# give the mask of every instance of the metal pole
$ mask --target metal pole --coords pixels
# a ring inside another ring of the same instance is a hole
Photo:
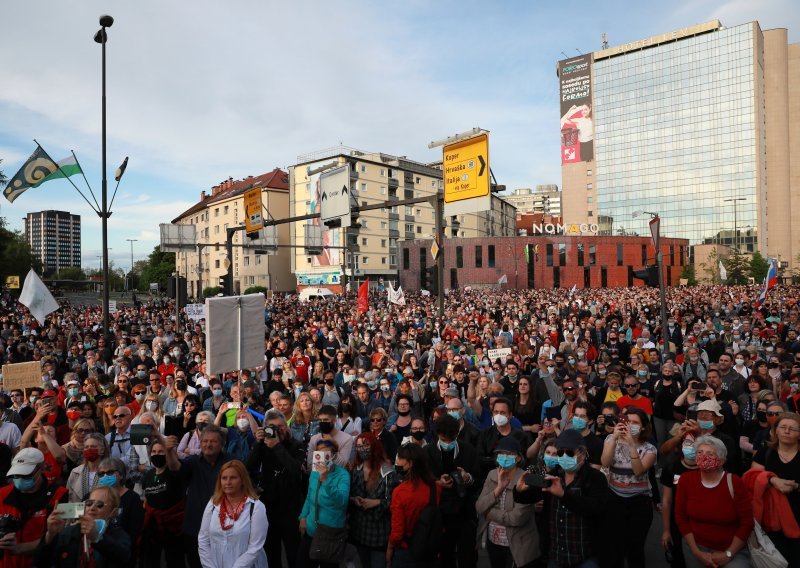
[[[202,273],[203,271],[202,266],[202,262],[203,244],[197,244],[198,258],[198,291],[197,296],[199,300],[199,303],[203,303],[202,277]]]
[[[438,195],[434,201],[435,215],[435,238],[439,247],[439,253],[436,260],[437,270],[437,280],[438,296],[437,300],[438,310],[438,316],[443,318],[444,312],[444,241],[443,197]]]
[[[665,292],[665,283],[663,263],[663,256],[660,245],[660,221],[659,223],[659,231],[656,237],[656,255],[658,270],[659,283],[660,305],[662,332],[662,336],[664,340],[664,348],[662,351],[662,365],[666,360],[667,356],[671,353],[670,344],[670,338],[668,334],[666,297]]]
[[[106,45],[107,41],[106,24],[113,24],[113,19],[108,23],[108,16],[104,16],[99,19],[102,26],[99,35],[102,53],[102,88],[101,107],[102,123],[101,127],[102,149],[102,205],[100,214],[102,222],[103,272],[103,296],[102,300],[103,310],[103,332],[108,342],[110,340],[109,293],[108,238],[108,219],[109,215],[107,203],[107,124],[106,101]],[[96,41],[99,36],[95,36]]]
[[[125,239],[130,243],[131,251],[131,259],[130,280],[131,280],[130,285],[130,289],[134,288],[133,287],[133,281],[132,283],[134,265],[133,254],[133,244],[134,242],[138,242],[138,239]],[[127,285],[127,280],[126,283]]]
[[[175,325],[176,335],[180,334],[180,274],[177,269],[173,276],[175,280],[174,284],[175,294],[175,311],[176,323]]]
[[[229,261],[229,266],[226,273],[225,282],[225,293],[228,297],[233,295],[233,241],[233,235],[239,230],[245,230],[244,226],[240,227],[229,227],[226,231],[226,255]]]

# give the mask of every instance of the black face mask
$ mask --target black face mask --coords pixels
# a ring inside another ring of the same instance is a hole
[[[319,422],[319,429],[320,433],[325,434],[330,434],[332,431],[334,426],[332,422]]]
[[[175,386],[177,390],[179,390],[183,391],[187,389],[187,385],[185,381],[176,381]]]
[[[166,466],[166,455],[152,455],[150,460],[153,466],[157,468],[162,468]]]
[[[398,411],[398,415],[402,417],[408,416],[410,413],[410,411]]]
[[[352,405],[347,403],[341,405],[341,411],[348,414],[352,412]]]
[[[324,383],[329,386],[333,386],[335,381],[333,380],[335,379],[326,379],[325,378]]]
[[[415,432],[411,432],[411,435],[415,440],[420,441],[424,439],[426,433],[423,431],[413,431]]]
[[[757,411],[756,413],[756,417],[759,422],[767,422],[767,412],[765,411]]]
[[[399,478],[403,479],[405,476],[407,472],[402,466],[396,464],[395,466],[395,470]]]

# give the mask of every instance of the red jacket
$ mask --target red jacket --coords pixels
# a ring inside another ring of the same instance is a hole
[[[423,509],[428,505],[430,498],[430,486],[420,481],[405,481],[396,487],[392,494],[391,507],[391,531],[389,539],[391,544],[396,548],[407,548],[409,539],[413,533],[416,524]],[[437,506],[440,500],[441,488],[435,483]]]
[[[0,488],[0,516],[8,515],[17,519],[21,524],[20,529],[16,532],[18,544],[39,540],[46,531],[47,518],[58,503],[67,501],[68,495],[68,490],[64,486],[47,485],[44,496],[38,492],[28,495],[16,491],[12,483]],[[33,564],[34,555],[13,555],[6,551],[0,558],[0,568],[27,568]],[[45,506],[34,510],[29,510],[23,519],[21,511],[13,504],[18,498],[35,500],[40,499]],[[44,483],[48,484],[45,478]]]
[[[768,532],[776,532],[781,530],[787,538],[800,538],[800,529],[794,516],[793,512],[785,495],[776,489],[770,486],[769,479],[776,476],[775,473],[763,470],[749,470],[743,475],[743,480],[752,497],[752,506],[754,519]]]

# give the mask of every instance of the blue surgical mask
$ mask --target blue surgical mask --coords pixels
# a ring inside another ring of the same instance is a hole
[[[440,450],[445,451],[453,451],[456,447],[457,442],[455,441],[448,442],[444,442],[440,440],[438,443]]]
[[[35,484],[35,479],[31,477],[27,478],[13,478],[13,484],[17,490],[26,492],[30,491],[34,488]]]
[[[648,371],[644,370],[640,370],[639,369],[638,374],[640,377],[644,377],[648,375]]]
[[[545,454],[543,458],[544,465],[548,468],[552,469],[559,465],[559,460],[558,456],[549,455]]]
[[[496,461],[497,465],[503,469],[509,469],[513,468],[516,464],[516,457],[512,455],[506,454],[498,454],[496,457]]]
[[[102,536],[105,530],[107,525],[107,521],[104,519],[95,519],[95,528],[98,535],[98,536]]]
[[[452,411],[448,411],[448,415],[453,418],[460,421],[461,419],[461,415],[459,411],[455,410],[450,410]]]
[[[429,385],[431,389],[435,389],[437,385],[437,381],[431,381],[430,380]]]
[[[558,458],[558,464],[564,471],[569,472],[574,471],[578,468],[577,457],[564,454]]]
[[[697,422],[701,430],[709,430],[713,429],[715,425],[713,421],[714,420],[707,420],[709,421],[702,420]]]
[[[97,483],[97,487],[116,487],[118,484],[118,480],[116,474],[112,474],[110,475],[104,475],[100,477]]]
[[[587,426],[587,422],[584,418],[576,416],[572,416],[572,424],[574,429],[580,431],[584,430]]]
[[[79,390],[78,388],[71,388],[67,390],[70,397],[76,397],[78,396],[80,391]]]
[[[212,394],[217,397],[221,396],[223,391],[220,389],[212,389]]]
[[[682,446],[682,452],[685,459],[691,461],[695,461],[696,455],[696,449],[692,446]]]
[[[376,382],[374,381],[368,381],[367,384],[369,389],[372,390],[375,388],[376,384]]]

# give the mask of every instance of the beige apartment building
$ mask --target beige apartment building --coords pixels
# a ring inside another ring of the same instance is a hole
[[[531,214],[550,215],[556,217],[561,217],[561,193],[557,185],[553,184],[542,184],[536,186],[535,189],[527,188],[522,188],[514,189],[511,194],[500,196],[507,202],[513,205],[517,211],[517,215],[526,215]]]
[[[291,269],[295,276],[298,290],[310,286],[323,286],[340,292],[347,277],[361,281],[369,276],[371,282],[398,280],[399,242],[403,240],[430,239],[436,230],[433,206],[426,202],[407,206],[392,206],[359,213],[360,228],[328,229],[317,219],[291,224],[289,240],[295,245],[304,246],[307,232],[321,235],[322,254],[312,256],[303,248],[292,248]],[[344,165],[350,165],[350,195],[361,206],[435,195],[443,189],[441,163],[425,164],[389,154],[366,152],[340,146],[298,157],[298,163],[289,168],[290,210],[293,217],[319,212],[319,177],[324,170]],[[445,237],[510,236],[514,234],[516,213],[513,206],[493,195],[491,210],[476,213],[445,218]]]
[[[649,215],[633,212],[646,211],[660,214],[662,236],[688,239],[691,245],[721,245],[778,259],[783,268],[796,267],[800,248],[800,224],[793,222],[791,211],[800,209],[800,43],[789,44],[787,29],[762,30],[757,21],[726,28],[717,20],[559,61],[562,168],[562,204],[565,223],[599,223],[601,235],[648,235]]]
[[[210,193],[202,191],[198,202],[173,220],[172,224],[192,224],[196,226],[197,242],[204,244],[201,251],[176,253],[176,268],[180,275],[186,277],[189,296],[198,298],[198,290],[220,285],[220,280],[226,273],[226,236],[228,228],[245,225],[244,192],[254,188],[261,187],[264,218],[282,219],[289,216],[289,201],[288,178],[286,172],[277,168],[272,171],[255,177],[251,176],[240,180],[229,179],[212,188]],[[262,286],[274,291],[292,291],[295,287],[295,280],[291,273],[289,248],[277,248],[277,254],[256,254],[255,250],[236,247],[244,243],[250,245],[244,231],[237,231],[233,238],[233,255],[231,259],[234,292],[238,294],[252,286]],[[289,228],[287,224],[277,226],[277,243],[289,243]]]

